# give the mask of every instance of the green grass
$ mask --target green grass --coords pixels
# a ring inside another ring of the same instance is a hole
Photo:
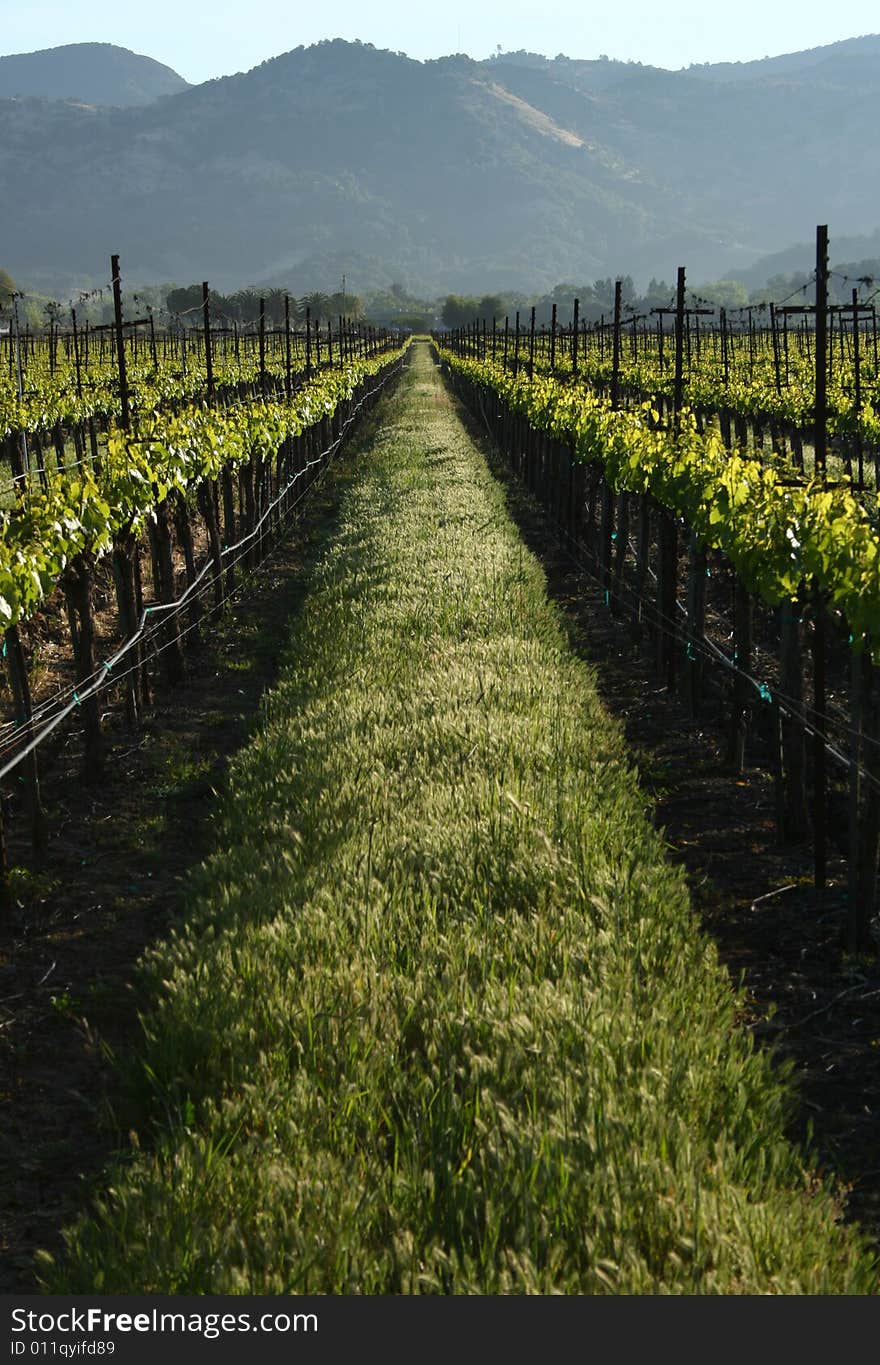
[[[193,878],[186,919],[147,963],[156,990],[140,1064],[148,1099],[139,1143],[121,1157],[93,1211],[68,1233],[69,1257],[43,1271],[52,1292],[861,1293],[876,1290],[876,1266],[802,1155],[783,1138],[792,1096],[734,1020],[738,998],[694,921],[681,874],[664,861],[662,837],[651,829],[619,729],[602,710],[590,671],[570,654],[537,563],[518,538],[503,501],[421,345],[402,387],[380,407],[332,536],[325,538],[260,732],[239,757],[217,817],[215,852]]]

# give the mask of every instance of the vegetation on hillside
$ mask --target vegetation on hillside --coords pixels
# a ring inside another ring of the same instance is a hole
[[[805,64],[782,79],[722,82],[628,63],[551,60],[472,61],[462,56],[424,63],[362,44],[334,41],[282,54],[249,72],[206,83],[137,109],[115,110],[71,103],[0,99],[0,176],[15,189],[15,209],[3,227],[7,268],[45,294],[102,281],[105,251],[121,250],[125,269],[149,280],[202,280],[229,293],[253,260],[261,262],[261,285],[287,284],[298,297],[312,287],[333,293],[343,272],[360,297],[398,281],[420,293],[544,292],[560,281],[590,280],[629,271],[636,279],[668,278],[684,263],[692,280],[723,278],[758,255],[804,237],[815,221],[817,186],[834,211],[833,234],[862,231],[880,221],[878,149],[863,130],[871,125],[880,83],[877,52],[841,53],[831,65]],[[820,129],[805,155],[804,129]]]

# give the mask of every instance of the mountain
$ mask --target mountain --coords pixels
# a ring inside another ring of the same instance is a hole
[[[815,235],[812,240],[800,242],[781,251],[761,257],[745,269],[732,268],[726,277],[742,282],[749,290],[758,290],[774,277],[792,275],[799,272],[810,274],[814,271],[816,263]],[[832,269],[848,274],[878,273],[875,267],[880,259],[880,227],[870,235],[840,236],[833,241]]]
[[[731,79],[604,60],[584,61],[513,52],[481,63],[459,55],[422,63],[366,44],[328,41],[271,59],[246,73],[207,82],[142,107],[108,109],[34,99],[0,100],[0,177],[15,190],[15,211],[4,218],[3,265],[18,279],[56,294],[105,280],[111,252],[119,252],[127,281],[208,279],[220,290],[246,283],[284,285],[296,292],[338,288],[341,272],[357,293],[396,282],[422,292],[533,289],[620,273],[668,278],[684,263],[692,280],[714,278],[812,235],[816,222],[829,222],[831,237],[869,232],[880,220],[880,142],[870,136],[880,91],[880,38],[825,50],[826,59]]]
[[[865,57],[872,59],[880,58],[880,35],[868,35],[840,41],[829,45],[798,52],[744,62],[694,64],[686,69],[688,74],[714,81],[737,81],[806,74],[810,69],[841,58],[845,59]]]
[[[34,52],[0,57],[0,98],[37,97],[52,100],[73,100],[88,104],[125,107],[145,105],[165,95],[174,94],[189,88],[188,83],[168,66],[120,47],[104,43],[79,43]]]

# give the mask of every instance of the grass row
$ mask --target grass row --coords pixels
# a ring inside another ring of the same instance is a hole
[[[693,920],[681,874],[665,862],[617,727],[602,710],[590,672],[569,653],[537,563],[519,539],[496,487],[421,346],[412,370],[379,411],[332,536],[324,539],[260,733],[239,757],[217,817],[215,852],[193,877],[186,919],[146,964],[156,991],[140,1061],[153,1116],[90,1215],[70,1230],[63,1264],[44,1263],[45,1286],[56,1292],[865,1293],[877,1287],[874,1263],[784,1131],[791,1095],[736,1021],[737,997]]]

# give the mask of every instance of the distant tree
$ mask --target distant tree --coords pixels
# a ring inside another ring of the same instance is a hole
[[[266,319],[273,327],[280,327],[284,324],[285,312],[285,299],[289,291],[282,288],[274,288],[264,291],[263,295]],[[259,317],[259,296],[258,294],[257,317]]]
[[[493,318],[502,321],[507,309],[506,300],[501,296],[487,294],[480,299],[477,308],[477,314],[479,318],[491,324]]]
[[[744,284],[739,281],[725,280],[717,280],[702,283],[696,286],[693,292],[699,297],[707,300],[718,307],[733,309],[745,306],[748,302],[748,292]]]
[[[7,308],[11,303],[14,295],[17,291],[16,283],[6,270],[0,268],[0,308]]]
[[[249,287],[238,290],[232,294],[224,297],[221,305],[224,312],[236,322],[240,324],[246,324],[256,321],[259,316],[259,294],[253,289]]]
[[[476,320],[479,312],[479,304],[476,298],[449,294],[443,304],[441,317],[447,327],[459,327],[464,326]]]
[[[578,299],[580,317],[584,315],[584,311],[595,297],[594,291],[590,285],[580,286],[573,284],[563,283],[556,286],[543,303],[540,313],[541,319],[549,322],[552,317],[552,305],[556,304],[558,324],[569,325],[573,316],[574,300]]]
[[[516,308],[520,308],[522,325],[529,326],[531,305],[535,306],[536,322],[537,327],[549,327],[552,319],[552,311],[555,303],[557,315],[557,327],[569,327],[573,318],[574,300],[578,299],[579,317],[582,322],[588,322],[598,318],[605,306],[597,297],[594,287],[588,283],[578,284],[565,282],[556,285],[549,293],[529,300],[511,299],[507,301],[507,311],[512,319]]]
[[[880,280],[880,260],[876,257],[869,257],[857,261],[844,263],[832,262],[832,275],[829,284],[829,296],[834,302],[851,304],[851,288],[859,280],[869,293],[873,293],[875,286]]]
[[[171,289],[166,296],[166,307],[171,314],[183,314],[202,306],[202,284],[193,284],[189,286]]]
[[[674,286],[663,280],[658,280],[652,277],[645,292],[638,301],[640,311],[653,307],[667,307],[674,298],[675,290]]]
[[[770,277],[764,286],[753,290],[749,297],[749,302],[759,302],[772,300],[777,302],[788,297],[807,286],[812,286],[814,278],[812,274],[805,271],[797,271],[789,274],[777,274]],[[814,291],[808,290],[812,299]]]
[[[427,333],[433,328],[433,316],[426,312],[403,312],[394,318],[393,325],[416,333]]]
[[[604,279],[597,279],[594,283],[593,287],[597,300],[611,309],[614,305],[616,277],[608,277]],[[620,277],[622,288],[621,292],[623,304],[631,303],[635,300],[636,294],[634,282],[630,275]]]
[[[383,326],[408,325],[415,331],[424,331],[426,327],[414,325],[411,320],[414,317],[426,321],[428,331],[433,324],[439,309],[433,302],[410,294],[402,284],[395,282],[387,289],[371,291],[363,301],[363,316],[373,324]]]
[[[340,290],[329,297],[328,304],[329,313],[334,319],[341,316],[350,320],[356,320],[363,316],[364,310],[363,302],[360,297],[347,291],[344,296]]]
[[[331,312],[331,301],[328,295],[320,291],[314,291],[302,297],[303,314],[306,308],[310,308],[310,319],[313,324],[317,320],[327,319]]]

